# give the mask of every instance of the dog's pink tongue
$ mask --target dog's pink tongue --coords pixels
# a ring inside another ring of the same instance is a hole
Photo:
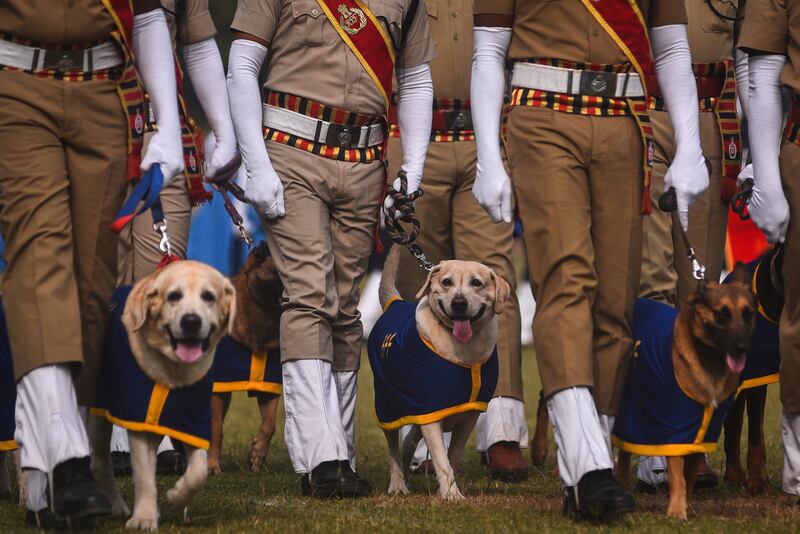
[[[746,362],[745,358],[735,358],[731,355],[729,353],[726,358],[727,365],[732,372],[737,373],[741,373],[745,366],[745,362]]]
[[[457,320],[453,322],[453,335],[459,342],[464,343],[468,343],[473,335],[470,320]]]
[[[183,363],[193,363],[200,359],[203,356],[202,343],[193,343],[191,344],[179,342],[175,350],[176,355]]]

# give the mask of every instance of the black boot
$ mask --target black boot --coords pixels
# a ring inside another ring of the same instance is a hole
[[[73,520],[111,514],[111,504],[106,496],[94,479],[90,470],[90,457],[70,459],[60,463],[54,467],[50,482],[50,507],[57,518],[67,520],[68,524]]]
[[[565,488],[564,513],[577,519],[584,519],[592,521],[611,521],[634,510],[635,504],[633,497],[621,487],[614,477],[611,469],[587,472],[581,479],[576,487]]]
[[[89,517],[75,518],[70,520],[57,518],[48,508],[35,512],[28,510],[26,512],[26,523],[28,527],[40,530],[57,530],[62,531],[91,530],[95,528],[95,517]]]
[[[311,475],[304,475],[301,480],[301,494],[305,496],[313,496],[319,498],[354,498],[370,496],[372,491],[370,484],[353,472],[348,461],[328,461],[320,464],[312,470]]]

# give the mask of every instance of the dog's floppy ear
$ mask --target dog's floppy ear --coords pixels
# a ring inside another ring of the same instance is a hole
[[[235,289],[231,282],[226,278],[224,281],[223,290],[222,303],[223,312],[227,314],[227,332],[230,336],[233,332],[236,313],[236,296]]]
[[[740,283],[746,286],[750,287],[750,276],[745,265],[741,261],[737,261],[733,271],[733,275],[731,279],[732,282]]]
[[[502,314],[506,302],[510,293],[510,286],[506,280],[502,277],[497,275],[494,271],[490,269],[490,277],[495,286],[494,312],[498,315]]]
[[[419,300],[423,298],[429,290],[432,282],[433,277],[437,275],[441,271],[440,265],[436,265],[429,273],[427,277],[426,281],[421,289],[420,289],[415,298]]]
[[[155,282],[157,277],[158,271],[141,280],[134,285],[130,293],[126,302],[122,317],[124,325],[131,331],[137,331],[143,327],[149,315],[150,301],[157,293],[157,288]]]

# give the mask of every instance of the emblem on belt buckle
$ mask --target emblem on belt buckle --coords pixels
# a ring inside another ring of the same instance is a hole
[[[604,78],[600,75],[596,75],[592,80],[590,84],[591,90],[596,93],[602,93],[606,91],[608,87],[608,84]]]
[[[361,31],[367,25],[367,19],[363,11],[356,7],[348,9],[347,5],[341,4],[338,7],[338,12],[340,13],[339,22],[343,29],[349,34],[354,35]]]
[[[350,148],[353,140],[353,136],[351,130],[348,128],[344,128],[338,135],[338,140],[341,147],[346,148]]]
[[[459,130],[463,129],[466,125],[467,121],[465,115],[462,113],[458,113],[458,114],[455,118],[453,124],[454,128]]]

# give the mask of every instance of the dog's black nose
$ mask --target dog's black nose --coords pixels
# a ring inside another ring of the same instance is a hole
[[[181,318],[180,323],[181,328],[184,334],[193,334],[198,333],[202,325],[202,321],[199,315],[195,314],[186,314]]]
[[[462,315],[467,312],[468,302],[464,297],[456,296],[451,301],[451,308],[454,315]]]

